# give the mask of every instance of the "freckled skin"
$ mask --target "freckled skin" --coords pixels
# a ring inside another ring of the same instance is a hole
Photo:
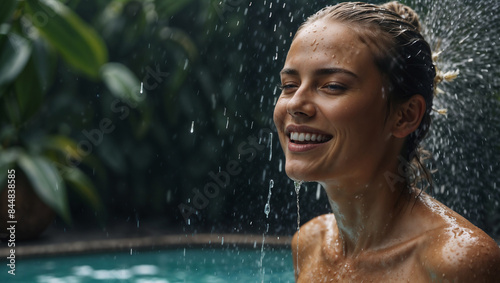
[[[491,238],[464,218],[424,193],[414,189],[408,193],[403,183],[388,183],[385,173],[397,174],[399,163],[397,158],[408,133],[400,126],[404,111],[421,118],[421,111],[414,110],[407,104],[391,112],[387,118],[386,97],[383,92],[382,76],[374,64],[370,48],[361,42],[354,31],[344,25],[325,20],[318,20],[300,31],[292,43],[281,76],[284,89],[275,107],[274,119],[286,160],[285,168],[288,176],[294,180],[315,181],[321,184],[328,195],[332,208],[332,214],[319,216],[303,225],[292,241],[292,252],[297,282],[497,282],[500,269],[500,249]],[[296,151],[288,136],[287,127],[291,125],[309,127],[331,135],[330,140],[309,150]],[[341,69],[347,71],[319,74],[320,69]]]

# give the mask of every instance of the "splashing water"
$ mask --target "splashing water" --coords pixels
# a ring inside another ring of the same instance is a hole
[[[420,0],[412,5],[421,18],[424,35],[435,52],[442,51],[436,66],[443,71],[451,71],[459,69],[460,73],[455,81],[438,85],[444,92],[434,98],[434,108],[448,108],[448,116],[434,115],[429,137],[423,145],[433,153],[435,165],[438,170],[434,176],[435,187],[431,194],[491,234],[500,236],[499,217],[498,212],[500,192],[497,188],[500,183],[499,147],[500,133],[498,127],[500,120],[498,113],[500,106],[499,96],[500,82],[499,38],[500,26],[500,2],[493,0],[474,1],[428,0]]]

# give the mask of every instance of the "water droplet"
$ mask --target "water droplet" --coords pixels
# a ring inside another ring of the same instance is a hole
[[[273,137],[273,133],[269,133],[269,139],[268,143],[269,151],[269,161],[273,160],[272,159],[273,145],[272,147],[273,143],[272,145]]]

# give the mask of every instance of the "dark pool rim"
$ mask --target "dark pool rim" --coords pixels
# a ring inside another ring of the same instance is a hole
[[[44,257],[109,252],[123,252],[132,250],[137,251],[153,251],[161,249],[196,248],[204,247],[217,249],[226,248],[261,248],[263,239],[263,235],[227,234],[178,234],[174,235],[170,235],[138,237],[115,239],[105,239],[59,243],[28,245],[25,246],[21,243],[16,243],[15,252],[16,258],[29,258]],[[289,248],[292,237],[288,236],[267,235],[265,238],[265,247]],[[10,254],[10,249],[5,242],[4,247],[0,248],[0,257],[4,258]]]

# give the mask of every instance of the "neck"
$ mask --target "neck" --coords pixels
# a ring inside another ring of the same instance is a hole
[[[335,216],[337,223],[339,235],[343,242],[344,255],[354,257],[360,253],[367,250],[381,248],[387,245],[397,237],[390,236],[398,234],[396,228],[400,220],[406,215],[411,212],[412,202],[410,199],[414,199],[415,193],[409,192],[406,187],[406,183],[402,182],[390,185],[384,177],[378,180],[372,180],[368,183],[353,185],[326,184],[322,183],[328,195],[332,210]]]

